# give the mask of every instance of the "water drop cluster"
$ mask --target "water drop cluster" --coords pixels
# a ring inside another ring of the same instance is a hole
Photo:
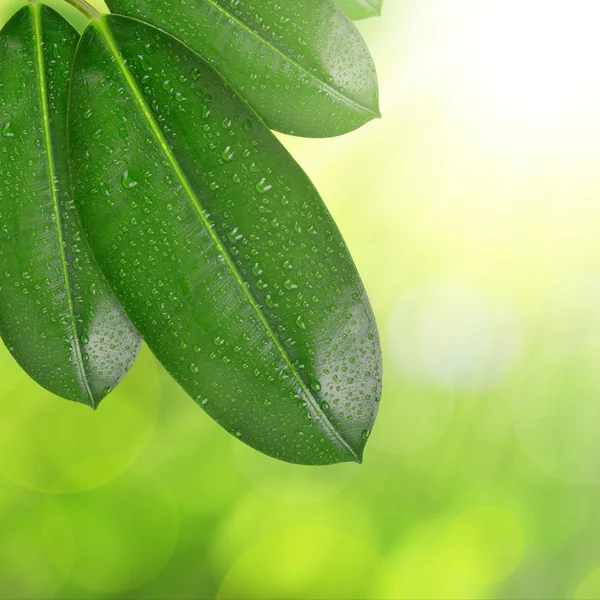
[[[239,439],[271,455],[294,462],[323,464],[360,459],[377,411],[381,385],[381,360],[376,325],[363,287],[341,235],[313,185],[264,124],[211,67],[171,37],[138,21],[113,15],[85,32],[73,73],[71,135],[77,202],[84,228],[97,259],[119,299],[156,356],[180,384],[216,420]]]
[[[32,378],[55,394],[96,407],[102,398],[116,386],[132,365],[140,346],[140,338],[102,276],[91,255],[75,210],[69,178],[66,121],[70,70],[78,38],[77,32],[59,15],[44,5],[31,5],[20,10],[0,33],[0,55],[2,78],[0,86],[0,183],[0,334],[11,353]]]
[[[246,0],[235,2],[228,0],[168,0],[140,2],[136,0],[106,0],[111,12],[130,16],[154,25],[172,34],[198,53],[219,71],[246,100],[271,128],[285,133],[309,137],[329,137],[343,134],[358,128],[379,115],[377,78],[374,64],[366,44],[355,27],[332,0]]]
[[[291,4],[262,0],[169,0],[157,5],[141,3],[159,19],[195,12],[194,43],[203,44],[202,57],[167,33],[141,21],[120,15],[101,16],[82,7],[91,19],[80,40],[69,24],[50,8],[35,2],[18,12],[0,35],[3,76],[0,86],[0,274],[0,333],[12,353],[33,378],[58,395],[96,407],[128,371],[140,348],[140,335],[170,374],[202,408],[236,438],[269,455],[293,463],[321,465],[349,461],[360,462],[377,413],[381,389],[381,356],[375,320],[359,275],[341,235],[314,186],[264,123],[285,131],[320,136],[338,134],[363,124],[377,114],[376,83],[372,61],[352,24],[332,2]],[[230,39],[213,35],[215,28],[230,31]],[[246,55],[262,58],[248,67]]]

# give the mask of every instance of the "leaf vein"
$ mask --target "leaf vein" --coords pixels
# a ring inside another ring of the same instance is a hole
[[[292,362],[277,336],[273,331],[266,318],[241,276],[237,267],[218,236],[205,216],[200,202],[180,165],[155,121],[142,93],[120,54],[112,34],[103,20],[90,25],[98,28],[124,77],[162,151],[181,183],[182,187],[198,213],[202,223],[208,232],[215,245],[225,260],[236,281],[252,307],[270,339],[290,370],[294,378],[326,428],[330,433],[352,457],[359,461],[358,456],[349,444],[328,419],[326,415],[294,367]]]
[[[359,110],[364,113],[377,118],[379,114],[345,95],[325,81],[319,77],[312,73],[299,62],[287,55],[276,46],[260,35],[240,19],[212,0],[202,0],[220,12],[270,49],[310,78],[325,88],[333,95],[347,104]]]
[[[64,238],[62,218],[57,191],[53,152],[51,138],[51,133],[44,60],[42,46],[41,7],[38,3],[32,5],[35,33],[38,80],[40,91],[42,114],[44,125],[44,135],[50,182],[50,187],[57,230],[59,248],[67,302],[75,356],[77,366],[80,371],[81,379],[84,389],[90,400],[90,405],[95,408],[96,405],[85,368],[77,333],[74,311],[74,305],[70,285],[70,278],[64,244]]]

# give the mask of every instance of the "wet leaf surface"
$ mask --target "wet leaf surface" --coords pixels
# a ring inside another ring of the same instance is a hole
[[[381,386],[381,359],[376,325],[366,294],[341,235],[313,185],[275,137],[214,70],[178,41],[154,28],[123,16],[108,16],[90,25],[83,35],[74,67],[70,115],[72,154],[79,214],[96,258],[120,300],[158,359],[208,414],[239,439],[262,452],[290,462],[314,465],[360,460],[377,412]]]
[[[0,32],[0,225],[0,333],[11,353],[32,378],[54,394],[95,407],[106,394],[115,387],[133,363],[140,346],[139,336],[122,310],[92,258],[74,208],[67,161],[66,119],[70,68],[79,36],[67,22],[50,8],[36,4],[22,8]]]
[[[213,65],[250,104],[270,128],[286,133],[307,137],[328,137],[340,135],[356,129],[379,116],[377,74],[367,46],[353,24],[332,0],[164,0],[160,1],[134,0],[106,0],[111,12],[133,17],[154,25],[175,36]]]

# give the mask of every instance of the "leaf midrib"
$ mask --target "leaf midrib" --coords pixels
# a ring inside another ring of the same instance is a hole
[[[81,380],[91,406],[95,408],[95,400],[90,387],[78,339],[74,310],[74,305],[71,290],[67,259],[65,251],[62,216],[57,193],[51,133],[44,60],[42,46],[41,7],[38,3],[30,4],[33,15],[38,75],[38,82],[40,89],[40,96],[44,129],[44,137],[51,194],[56,224],[62,271],[70,322],[77,367],[80,371]]]
[[[343,100],[345,103],[375,118],[379,117],[378,112],[370,109],[345,95],[325,81],[308,70],[300,63],[286,54],[275,45],[259,34],[240,19],[218,4],[213,0],[202,0],[230,19],[253,37],[261,42],[270,49],[306,75],[311,79],[325,88],[339,99]]]
[[[357,462],[361,459],[329,420],[317,401],[295,369],[291,360],[245,283],[231,257],[211,225],[206,218],[201,204],[180,165],[155,121],[152,113],[120,53],[110,30],[104,19],[91,23],[90,27],[97,27],[99,31],[106,41],[107,45],[132,92],[160,147],[176,175],[214,243],[226,262],[234,277],[263,326],[267,334],[282,357],[300,387],[325,427],[342,446]]]

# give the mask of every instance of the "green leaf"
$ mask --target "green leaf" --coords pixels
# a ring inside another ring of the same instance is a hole
[[[381,15],[383,0],[336,0],[337,4],[346,12],[351,19],[355,20],[359,20]]]
[[[157,2],[142,0],[106,0],[111,12],[131,16],[156,26],[178,38],[214,66],[249,103],[270,128],[285,133],[307,137],[327,137],[345,134],[379,117],[377,76],[373,62],[365,43],[353,24],[337,7],[332,0],[241,0],[164,0]]]
[[[25,371],[46,389],[60,396],[95,407],[132,366],[141,341],[93,261],[74,208],[67,161],[66,119],[70,70],[79,36],[65,20],[50,8],[35,4],[21,9],[6,25],[0,34],[0,179],[0,332],[5,343]]]
[[[159,360],[190,395],[221,425],[250,446],[286,461],[311,465],[360,460],[379,405],[381,358],[375,321],[359,276],[341,236],[313,185],[275,137],[215,71],[173,37],[138,21],[120,16],[109,16],[91,23],[83,35],[74,65],[70,114],[73,165],[77,192],[76,203],[94,254],[128,314]]]

